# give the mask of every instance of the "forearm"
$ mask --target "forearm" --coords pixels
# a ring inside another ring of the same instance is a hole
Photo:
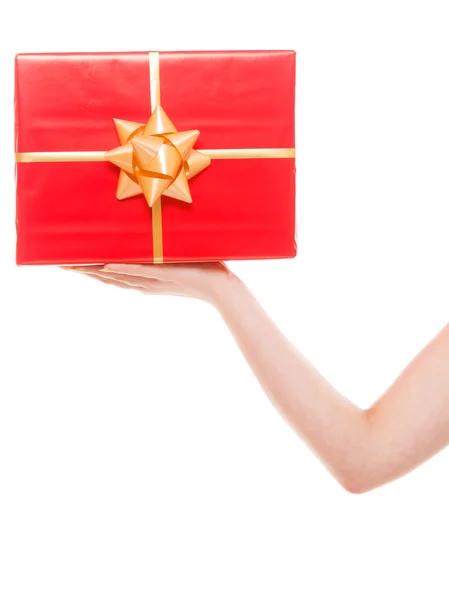
[[[345,488],[351,491],[360,491],[369,484],[364,482],[370,451],[371,428],[366,413],[350,402],[333,388],[329,383],[292,345],[283,335],[242,282],[233,277],[222,289],[214,302],[216,306],[261,385],[275,406]]]

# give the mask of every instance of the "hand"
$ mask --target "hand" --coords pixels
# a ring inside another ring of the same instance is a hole
[[[102,266],[64,267],[65,269],[83,273],[104,283],[127,289],[134,289],[146,294],[167,295],[175,295],[196,298],[215,304],[228,286],[237,279],[223,263],[193,263],[156,265],[150,264],[109,264]]]

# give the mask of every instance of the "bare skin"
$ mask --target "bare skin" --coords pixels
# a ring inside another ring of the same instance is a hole
[[[265,392],[276,407],[344,488],[351,493],[363,493],[402,476],[427,460],[449,444],[449,323],[415,358],[401,373],[384,394],[368,409],[362,410],[339,393],[287,340],[243,283],[221,263],[180,265],[107,265],[103,267],[79,267],[73,268],[104,283],[149,294],[164,294],[186,296],[201,299],[216,307]]]

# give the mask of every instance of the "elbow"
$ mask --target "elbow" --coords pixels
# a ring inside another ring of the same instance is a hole
[[[370,474],[369,470],[364,469],[362,473],[358,472],[351,473],[337,474],[336,479],[343,489],[350,494],[357,495],[365,494],[370,491],[371,491],[380,486],[386,482],[378,478],[375,473]]]
[[[342,478],[338,480],[342,488],[348,493],[352,495],[359,495],[364,494],[371,490],[377,486],[366,484],[368,483],[356,477],[354,478]]]
[[[343,489],[350,494],[355,495],[365,494],[381,486],[389,480],[385,467],[379,459],[376,446],[373,442],[371,434],[373,430],[369,424],[369,434],[364,435],[362,441],[339,461],[334,472],[335,477]],[[365,413],[367,418],[369,423],[368,415]]]

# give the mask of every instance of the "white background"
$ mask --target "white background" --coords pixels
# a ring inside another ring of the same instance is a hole
[[[194,300],[142,296],[51,267],[15,267],[14,262],[13,61],[15,52],[169,49],[292,48],[298,51],[297,145],[298,149],[298,259],[231,264],[291,339],[339,390],[363,407],[371,404],[415,354],[447,323],[449,312],[449,83],[449,21],[445,2],[278,0],[274,3],[240,1],[128,2],[122,8],[113,2],[36,0],[7,4],[2,16],[0,168],[0,597],[4,600],[227,599],[418,598],[447,599],[449,592],[447,573],[449,450],[405,478],[363,496],[351,496],[338,486],[267,402],[215,310]]]

